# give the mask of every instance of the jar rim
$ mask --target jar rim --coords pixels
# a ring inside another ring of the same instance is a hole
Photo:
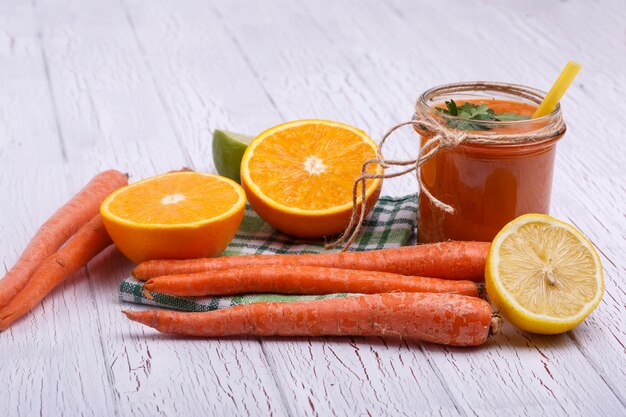
[[[423,92],[418,99],[417,104],[428,110],[434,110],[435,108],[428,104],[429,97],[436,96],[436,94],[446,93],[453,94],[456,92],[461,93],[465,92],[467,93],[483,91],[492,91],[501,93],[505,89],[507,94],[531,101],[539,105],[546,95],[544,91],[534,88],[518,84],[499,82],[477,81],[469,81],[456,83],[444,84],[433,87]],[[503,126],[522,126],[527,123],[548,122],[560,116],[561,112],[561,106],[559,102],[554,110],[550,113],[542,117],[520,120],[505,121],[475,120],[457,116],[445,115],[446,119],[462,121],[470,121],[479,123],[486,126],[492,125]]]

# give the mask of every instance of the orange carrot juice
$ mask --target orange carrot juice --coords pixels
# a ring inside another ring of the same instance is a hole
[[[531,212],[548,214],[549,209],[556,144],[564,132],[557,136],[525,143],[465,144],[441,150],[421,166],[421,175],[423,183],[435,197],[454,208],[454,214],[447,213],[434,205],[421,192],[418,213],[418,241],[422,243],[449,240],[468,240],[491,241],[504,225],[520,215]],[[532,93],[522,92],[520,97],[508,90],[506,95],[498,88],[473,91],[463,88],[457,95],[448,87],[443,95],[437,93],[438,88],[429,90],[421,96],[418,105],[431,112],[437,112],[450,127],[487,137],[496,134],[529,134],[540,132],[561,117],[559,107],[550,115],[536,119],[530,119],[542,97],[542,93],[525,87],[515,86]],[[434,134],[416,129],[422,135],[422,145]],[[481,112],[485,113],[478,119],[468,119],[463,116],[473,116]]]

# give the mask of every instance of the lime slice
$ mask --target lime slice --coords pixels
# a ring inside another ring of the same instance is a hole
[[[254,137],[222,130],[216,129],[213,134],[213,143],[212,147],[214,164],[219,174],[234,180],[240,183],[240,166],[243,155],[247,147]]]
[[[501,312],[504,317],[517,327],[530,332],[544,334],[556,334],[570,330],[583,321],[598,305],[604,292],[603,272],[600,259],[592,244],[574,226],[543,214],[527,214],[519,217],[505,226],[493,240],[488,256],[485,275],[487,292],[491,301]]]

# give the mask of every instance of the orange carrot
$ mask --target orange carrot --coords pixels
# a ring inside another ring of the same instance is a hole
[[[28,312],[35,306],[49,293],[69,276],[80,269],[90,260],[111,244],[113,244],[103,224],[101,216],[98,214],[78,231],[60,250],[44,260],[32,275],[25,287],[5,306],[0,309],[0,330],[4,330],[16,320]]]
[[[309,266],[289,265],[287,266],[252,266],[185,275],[169,275],[148,279],[143,288],[153,292],[184,296],[229,295],[245,293],[319,294],[343,293],[341,292],[369,294],[388,292],[415,292],[454,293],[478,297],[477,283],[471,281],[451,280],[402,275],[373,271],[363,271]]]
[[[381,336],[424,341],[455,346],[475,346],[485,342],[490,332],[492,309],[488,302],[479,298],[453,294],[413,293],[387,293],[308,301],[288,302],[284,303],[272,302],[243,305],[209,312],[188,313],[159,310],[151,310],[134,312],[124,311],[128,318],[154,328],[161,332],[188,336],[217,337],[239,335],[274,336]]]
[[[362,252],[348,252],[317,254],[254,255],[186,260],[168,260],[148,261],[141,264],[132,272],[137,279],[144,280],[158,276],[176,274],[186,274],[213,271],[224,269],[239,268],[245,265],[267,266],[282,265],[301,265],[386,272],[404,275],[432,277],[450,279],[465,279],[475,281],[483,281],[486,258],[490,243],[484,242],[466,242],[456,241]]]
[[[97,175],[77,194],[68,202],[54,213],[40,228],[16,263],[0,282],[0,308],[4,306],[24,287],[35,270],[47,257],[51,255],[79,229],[99,213],[99,207],[101,203],[110,193],[127,184],[127,175],[114,170],[108,170]]]

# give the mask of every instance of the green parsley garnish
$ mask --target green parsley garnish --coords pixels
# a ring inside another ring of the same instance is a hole
[[[471,122],[470,120],[485,121],[500,121],[504,122],[508,121],[527,120],[531,117],[515,113],[508,113],[498,114],[492,109],[485,104],[475,104],[466,102],[459,107],[453,99],[449,101],[445,101],[446,109],[442,108],[436,107],[437,110],[445,114],[469,120],[466,120],[448,120],[448,126],[458,129],[465,130],[489,130],[490,128],[483,124]]]

